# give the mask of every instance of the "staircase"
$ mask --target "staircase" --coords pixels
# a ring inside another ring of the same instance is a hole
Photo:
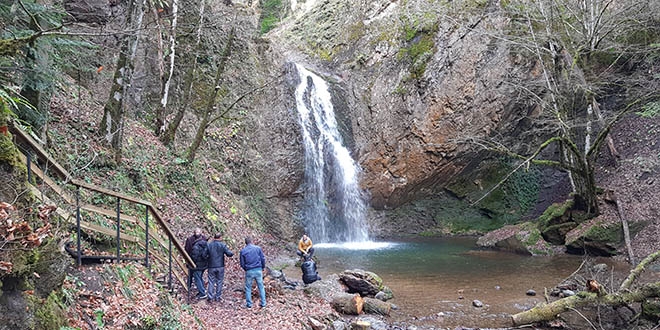
[[[67,244],[66,249],[77,261],[78,266],[84,263],[135,261],[142,262],[152,273],[164,275],[154,277],[165,285],[174,293],[179,287],[189,293],[190,281],[189,265],[194,268],[195,264],[172,232],[155,207],[148,201],[110,190],[76,179],[54,159],[24,130],[14,123],[9,128],[14,137],[14,142],[20,150],[20,156],[27,166],[28,176],[28,186],[32,193],[45,204],[57,205],[56,214],[63,220],[63,224],[75,232],[76,244]],[[116,247],[115,253],[90,255],[83,252],[81,239],[83,235],[94,235],[111,239]],[[88,201],[84,203],[83,199],[104,201],[113,200],[114,210]],[[136,250],[139,257],[126,255],[129,249]],[[94,217],[106,221],[93,221]],[[50,176],[55,176],[59,183]]]

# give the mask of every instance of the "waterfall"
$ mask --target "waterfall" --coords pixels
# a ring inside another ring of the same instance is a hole
[[[348,149],[343,145],[342,138],[338,130],[328,85],[323,79],[297,64],[295,65],[301,79],[295,93],[298,114],[303,138],[305,170],[305,189],[303,214],[306,230],[312,239],[317,242],[361,242],[369,240],[365,218],[366,203],[358,182],[360,169],[352,158]]]

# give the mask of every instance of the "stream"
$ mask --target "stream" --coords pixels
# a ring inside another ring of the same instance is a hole
[[[348,269],[359,268],[377,273],[394,293],[395,298],[390,301],[400,308],[391,312],[390,322],[427,327],[453,327],[457,326],[480,327],[505,327],[510,325],[509,315],[528,309],[543,301],[544,288],[551,289],[581,266],[583,258],[579,256],[565,255],[550,257],[532,257],[502,252],[481,250],[476,247],[474,238],[419,238],[381,243],[366,242],[346,244],[319,244],[315,246],[320,275],[325,276]],[[627,265],[615,263],[611,260],[599,261],[615,267],[615,271],[628,272]],[[483,302],[483,307],[478,308],[471,306],[474,299]],[[536,291],[536,296],[525,295],[530,288]]]

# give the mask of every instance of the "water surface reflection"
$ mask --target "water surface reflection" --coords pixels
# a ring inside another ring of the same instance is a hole
[[[419,238],[385,243],[376,248],[368,249],[369,243],[361,243],[363,248],[352,246],[319,245],[315,254],[319,260],[319,271],[322,276],[348,269],[360,268],[377,273],[394,292],[396,298],[391,301],[401,307],[391,315],[392,321],[402,321],[414,324],[432,326],[452,326],[499,327],[508,325],[509,315],[530,307],[543,300],[544,287],[550,289],[577,269],[582,261],[582,257],[566,255],[551,257],[532,257],[493,251],[477,250],[474,238]],[[484,308],[474,308],[471,304],[474,299],[484,302]],[[539,294],[534,297],[526,296],[525,291],[535,289]]]

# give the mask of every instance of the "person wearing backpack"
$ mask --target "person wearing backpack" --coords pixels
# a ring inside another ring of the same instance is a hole
[[[196,239],[192,245],[191,258],[196,263],[196,268],[192,269],[192,276],[195,282],[198,292],[197,298],[202,299],[207,298],[207,294],[205,288],[203,278],[203,272],[208,268],[209,253],[207,239],[205,236],[201,235],[201,229],[200,232],[200,236]]]

